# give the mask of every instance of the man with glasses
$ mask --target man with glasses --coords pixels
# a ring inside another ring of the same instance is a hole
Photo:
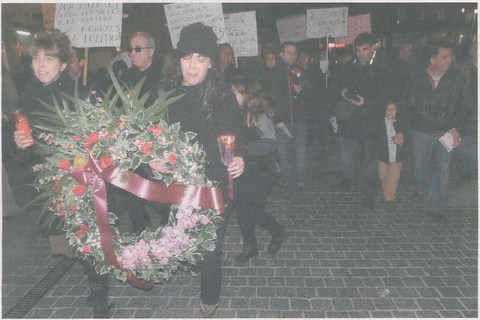
[[[161,69],[153,62],[153,58],[155,50],[155,43],[151,35],[146,32],[141,31],[134,34],[130,41],[130,58],[133,66],[122,72],[121,81],[133,88],[139,81],[146,77],[145,81],[140,92],[140,97],[150,91],[150,95],[145,104],[146,108],[152,105],[158,97],[158,89],[157,84],[161,78]],[[146,201],[139,198],[129,193],[127,204],[129,214],[133,227],[132,233],[140,233],[146,229],[150,224],[150,220],[147,214],[145,206]],[[134,172],[146,178],[145,172],[140,168]]]
[[[122,73],[121,81],[133,88],[142,78],[146,77],[146,79],[141,90],[141,96],[150,91],[150,96],[146,103],[147,107],[153,104],[158,96],[158,91],[156,87],[157,82],[161,79],[161,69],[153,62],[153,58],[155,51],[155,43],[151,35],[141,30],[133,35],[130,41],[130,50],[129,48],[130,58],[133,66]]]

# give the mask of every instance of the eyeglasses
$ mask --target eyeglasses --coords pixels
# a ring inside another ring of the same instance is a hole
[[[145,48],[140,47],[136,47],[134,48],[130,47],[129,49],[129,53],[130,52],[133,50],[138,53],[139,53],[144,49],[150,49],[150,47],[143,47]]]

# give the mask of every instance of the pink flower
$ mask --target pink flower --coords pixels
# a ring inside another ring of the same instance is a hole
[[[174,165],[176,165],[176,161],[177,157],[175,154],[171,153],[168,158],[169,158],[169,161]]]
[[[101,163],[100,166],[102,169],[106,168],[111,165],[114,161],[108,154],[106,154],[100,159]]]
[[[60,169],[67,170],[70,168],[71,164],[71,162],[69,160],[63,159],[61,160],[60,161],[58,166]]]
[[[203,225],[207,225],[210,221],[210,218],[208,216],[204,215],[200,215],[199,219],[201,224]]]
[[[82,196],[84,194],[85,190],[85,186],[80,184],[75,188],[74,193],[76,195]]]

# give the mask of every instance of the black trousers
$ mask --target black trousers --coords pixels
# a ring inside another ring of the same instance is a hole
[[[246,192],[239,196],[236,208],[238,221],[243,238],[243,244],[244,248],[248,248],[257,244],[254,232],[254,223],[260,226],[270,232],[270,234],[275,235],[282,233],[282,228],[275,218],[269,213],[266,210],[267,193],[258,193],[245,191]]]

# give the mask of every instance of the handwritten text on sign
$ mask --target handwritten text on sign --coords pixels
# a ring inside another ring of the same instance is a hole
[[[347,36],[348,7],[343,7],[339,8],[315,9],[307,9],[307,38],[339,37],[343,37]]]
[[[345,37],[335,38],[335,43],[353,44],[356,37],[360,34],[366,32],[371,34],[371,23],[369,14],[360,15],[348,18],[348,35]]]
[[[277,20],[277,27],[279,35],[280,40],[281,44],[287,41],[297,42],[302,41],[306,39],[306,18],[304,14],[300,14],[302,15],[297,15],[284,18]]]
[[[258,54],[257,32],[256,17],[255,10],[250,12],[246,12],[231,14],[229,14],[229,18],[224,21],[226,26],[229,42],[233,48],[235,57],[257,56]]]
[[[121,45],[122,21],[122,11],[123,7],[122,3],[56,3],[55,27],[68,35],[73,46],[78,47],[108,47]]]
[[[217,43],[225,43],[229,41],[225,31],[225,26],[223,12],[221,3],[175,3],[173,4],[165,5],[165,13],[173,48],[176,49],[178,41],[180,37],[180,33],[183,28],[194,23],[199,22],[212,27],[217,37]]]

